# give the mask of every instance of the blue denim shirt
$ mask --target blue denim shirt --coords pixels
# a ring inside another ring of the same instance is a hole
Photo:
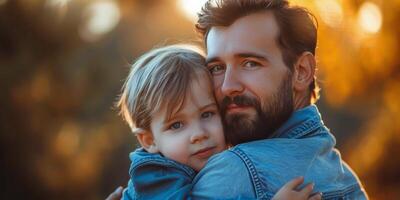
[[[276,192],[286,183],[297,176],[305,176],[305,182],[315,182],[314,191],[323,192],[323,199],[367,199],[367,196],[358,179],[347,164],[341,160],[339,151],[335,149],[335,138],[324,125],[316,106],[312,105],[293,113],[287,122],[275,132],[273,138],[244,143],[211,157],[204,168],[195,177],[195,172],[190,168],[156,154],[149,154],[142,150],[137,151],[131,154],[132,165],[130,171],[131,179],[124,193],[124,199],[159,199],[181,199],[185,198],[196,199],[271,199]]]

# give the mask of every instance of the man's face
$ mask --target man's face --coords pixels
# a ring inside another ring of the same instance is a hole
[[[293,102],[291,73],[288,67],[284,64],[281,51],[276,43],[276,39],[279,33],[279,28],[276,23],[274,16],[271,12],[263,12],[246,16],[237,20],[231,25],[227,27],[213,27],[210,31],[207,38],[207,66],[213,76],[214,83],[215,95],[220,106],[225,127],[227,141],[234,145],[249,141],[267,138],[288,119],[293,110]]]

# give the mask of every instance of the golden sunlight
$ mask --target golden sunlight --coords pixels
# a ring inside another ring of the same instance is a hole
[[[71,1],[72,0],[47,0],[46,3],[46,5],[53,7],[63,7],[67,5],[67,3]]]
[[[84,13],[85,20],[84,18],[85,23],[81,27],[79,32],[82,39],[90,42],[95,41],[105,34],[109,32],[114,29],[119,22],[120,18],[120,11],[118,6],[115,1],[107,0],[101,0],[103,1],[98,1],[91,4],[87,7]]]
[[[207,0],[178,0],[177,3],[177,5],[179,8],[188,19],[192,21],[196,21],[197,19],[197,14],[201,9]]]
[[[358,15],[358,22],[362,29],[367,32],[370,33],[376,33],[380,30],[382,23],[382,16],[380,8],[375,4],[370,2],[366,2],[360,7]]]
[[[68,122],[63,125],[54,142],[53,150],[52,151],[56,153],[57,156],[62,158],[71,156],[77,152],[78,152],[79,148],[80,138],[80,132],[79,128],[77,124],[72,122]]]
[[[343,10],[341,4],[336,0],[317,0],[319,1],[315,1],[316,6],[318,10],[320,16],[323,22],[327,24],[329,26],[333,28],[340,26],[342,22],[343,18]]]

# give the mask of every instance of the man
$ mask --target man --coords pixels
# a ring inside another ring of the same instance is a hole
[[[222,0],[214,4],[207,2],[200,14],[196,28],[203,35],[207,51],[207,66],[213,77],[216,97],[220,107],[225,127],[226,140],[234,147],[211,158],[195,178],[191,196],[196,199],[229,199],[233,198],[270,199],[282,185],[297,176],[304,176],[307,183],[311,181],[315,183],[314,191],[319,191],[323,193],[322,199],[368,199],[366,194],[354,172],[342,161],[339,153],[335,148],[335,138],[324,125],[317,108],[314,104],[318,98],[318,87],[316,83],[315,72],[316,65],[315,54],[317,35],[317,29],[312,14],[303,8],[290,6],[286,0]]]

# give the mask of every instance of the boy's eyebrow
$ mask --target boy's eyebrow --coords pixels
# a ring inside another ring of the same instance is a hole
[[[182,114],[175,114],[173,115],[169,118],[165,118],[162,123],[164,124],[168,124],[169,123],[177,118],[181,118],[182,116]],[[200,110],[204,110],[210,107],[213,107],[218,105],[214,102],[212,102],[208,104],[203,106],[200,108],[198,109]]]
[[[202,110],[207,109],[207,108],[216,106],[218,105],[214,102],[212,102],[204,106],[199,110]]]
[[[171,115],[171,117],[165,117],[162,123],[165,124],[167,124],[176,119],[176,118],[180,118],[182,116],[179,114],[173,114],[175,115]]]

